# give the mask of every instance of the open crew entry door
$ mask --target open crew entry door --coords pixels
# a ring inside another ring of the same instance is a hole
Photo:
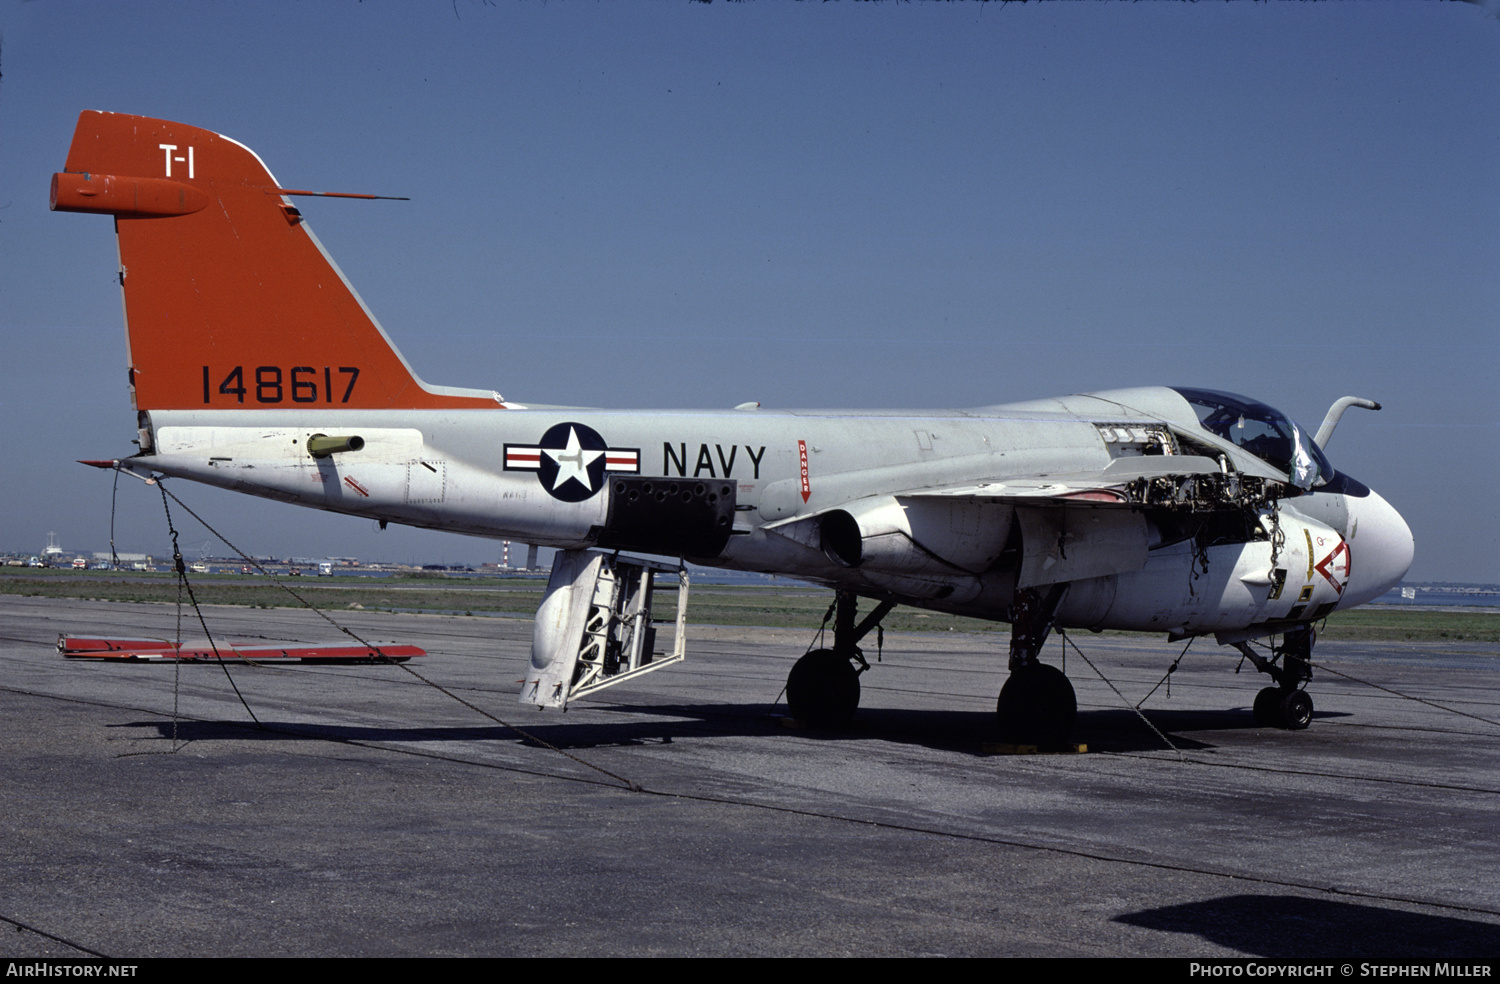
[[[685,626],[689,581],[686,571],[677,566],[590,550],[558,551],[546,591],[536,617],[531,656],[519,699],[524,704],[565,709],[570,700],[682,661],[685,657]],[[679,576],[674,638],[670,653],[655,651],[658,621],[651,618],[655,576],[664,571]]]

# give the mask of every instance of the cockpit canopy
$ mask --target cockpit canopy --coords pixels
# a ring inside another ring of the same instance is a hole
[[[1260,402],[1236,394],[1197,388],[1171,387],[1191,404],[1203,428],[1286,473],[1294,485],[1305,490],[1333,478],[1334,470],[1321,450],[1307,433],[1280,411]]]

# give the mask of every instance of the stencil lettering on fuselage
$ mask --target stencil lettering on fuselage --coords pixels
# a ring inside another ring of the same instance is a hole
[[[687,442],[663,442],[662,475],[667,476],[702,478],[732,478],[735,474],[737,459],[740,464],[740,474],[744,475],[745,465],[749,465],[754,480],[760,480],[760,466],[766,450],[764,445],[758,447],[701,443],[695,457],[690,454]],[[743,457],[738,453],[743,448]]]

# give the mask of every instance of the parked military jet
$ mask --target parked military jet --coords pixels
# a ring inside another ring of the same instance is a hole
[[[1171,640],[1208,634],[1238,649],[1274,682],[1254,700],[1260,722],[1300,729],[1313,714],[1306,690],[1315,621],[1386,593],[1410,566],[1414,539],[1398,512],[1362,483],[1335,470],[1322,451],[1347,406],[1379,407],[1349,396],[1336,402],[1312,438],[1276,408],[1233,394],[1188,387],[1135,388],[950,411],[799,411],[746,406],[701,412],[528,408],[490,392],[429,385],[418,379],[304,222],[292,198],[248,147],[208,130],[155,119],[90,111],[81,115],[64,170],[52,177],[52,209],[115,216],[139,452],[105,464],[145,475],[174,476],[313,508],[560,549],[539,614],[521,701],[551,707],[682,658],[681,630],[673,652],[658,656],[649,602],[660,564],[633,553],[800,578],[835,590],[834,645],[805,654],[790,672],[786,698],[794,715],[819,724],[845,722],[859,703],[860,641],[898,603],[1011,623],[1010,674],[997,702],[1001,733],[1011,741],[1060,741],[1077,713],[1072,684],[1038,655],[1052,628],[1111,628],[1165,633]],[[1272,650],[1252,649],[1251,639],[1280,636]],[[875,602],[862,619],[859,598]]]

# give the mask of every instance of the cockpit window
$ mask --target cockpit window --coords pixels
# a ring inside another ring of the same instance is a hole
[[[1286,472],[1294,485],[1304,489],[1325,482],[1335,474],[1332,466],[1308,434],[1281,412],[1267,405],[1236,394],[1202,389],[1174,387],[1192,406],[1202,427],[1282,471]]]

